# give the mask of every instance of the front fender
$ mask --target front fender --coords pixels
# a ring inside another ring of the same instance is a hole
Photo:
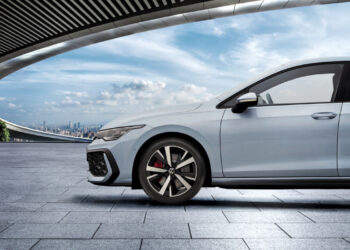
[[[160,135],[168,133],[177,133],[185,135],[190,137],[197,141],[203,147],[206,152],[208,156],[211,168],[212,177],[223,177],[223,173],[221,163],[219,141],[219,133],[217,136],[217,140],[210,140],[206,137],[201,134],[198,130],[189,127],[178,125],[164,125],[158,127],[152,128],[147,131],[136,141],[135,145],[135,149],[140,150],[143,145],[153,138]],[[136,156],[137,152],[134,159],[135,161]]]

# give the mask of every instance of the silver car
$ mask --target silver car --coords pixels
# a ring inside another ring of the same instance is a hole
[[[89,182],[99,185],[130,186],[136,189],[141,188],[153,199],[162,203],[175,204],[185,202],[197,194],[201,187],[215,186],[232,188],[273,187],[283,188],[296,187],[348,187],[350,180],[350,58],[330,58],[298,62],[282,66],[270,72],[243,84],[237,85],[231,90],[216,98],[207,102],[181,106],[140,114],[136,114],[117,119],[107,124],[98,132],[94,141],[88,146],[87,157],[89,164]]]

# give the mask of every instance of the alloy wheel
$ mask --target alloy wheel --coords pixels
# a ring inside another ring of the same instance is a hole
[[[162,196],[169,197],[175,197],[180,196],[188,192],[192,187],[196,181],[197,177],[197,165],[195,159],[190,152],[178,146],[171,145],[160,148],[153,153],[149,159],[146,168],[146,174],[147,180],[152,189]]]

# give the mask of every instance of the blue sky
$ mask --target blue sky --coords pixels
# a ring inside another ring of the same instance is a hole
[[[42,123],[43,119],[48,124],[65,125],[69,120],[86,124],[102,124],[122,114],[130,112],[140,112],[162,106],[204,101],[212,98],[241,81],[253,77],[257,74],[291,60],[333,56],[350,56],[350,3],[308,7],[236,16],[177,26],[116,39],[86,47],[54,57],[27,67],[5,78],[0,81],[0,117],[21,124]]]

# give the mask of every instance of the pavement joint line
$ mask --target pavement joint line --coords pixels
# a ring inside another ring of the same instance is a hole
[[[112,206],[109,210],[110,212],[116,207],[118,203],[118,200],[116,200],[113,204]],[[126,190],[127,189],[123,189],[122,194],[121,192],[120,197],[121,199],[120,198],[119,203],[120,201],[121,200],[123,200],[123,196]]]
[[[94,238],[97,232],[100,228],[102,224],[103,223],[100,223],[96,230],[93,234],[91,238],[92,240]]]
[[[242,238],[242,240],[249,250],[251,249],[248,244],[244,238]]]
[[[271,195],[280,201],[280,202],[284,203],[285,202],[274,194]]]
[[[57,223],[60,223],[67,215],[68,217],[68,213],[69,215],[71,211],[67,212]]]
[[[187,223],[189,231],[190,239],[194,239],[192,237],[191,228],[190,230],[190,225],[191,224]]]
[[[224,216],[226,219],[229,224],[230,222],[228,218],[225,213],[225,211],[221,210],[223,211],[221,211]]]
[[[141,250],[142,249],[143,239],[142,237],[141,240],[139,250]]]
[[[253,207],[257,208],[260,212],[262,211],[257,205],[255,202],[248,202],[252,204],[252,208]]]
[[[350,244],[350,241],[345,238],[340,238],[342,239],[346,242]]]
[[[315,221],[303,213],[304,212],[298,211],[299,214],[300,212],[300,214],[314,223],[316,223],[316,221]]]
[[[29,249],[30,250],[34,249],[34,248],[41,240],[42,239],[38,239]]]
[[[290,238],[292,238],[292,236],[287,233],[281,226],[276,223],[273,223],[283,232]]]
[[[64,190],[66,191],[64,191],[60,194],[58,195],[62,195],[68,192],[70,188],[68,187]]]
[[[295,190],[295,192],[300,194],[303,195],[305,194],[296,189],[293,189],[294,192]]]
[[[216,201],[217,201],[213,195],[212,193],[208,192],[215,202]]]
[[[34,212],[38,212],[42,210],[39,209],[42,209],[47,203],[48,202],[44,202],[41,206],[34,210]]]
[[[0,230],[0,234],[6,230],[11,226],[15,224],[16,223],[8,223],[10,224],[5,224],[7,225],[4,229]]]
[[[144,225],[146,221],[147,211],[145,211],[144,220],[143,218],[143,223]]]
[[[344,201],[349,202],[349,200],[337,194],[334,195],[338,198],[339,198]]]
[[[239,189],[237,189],[237,192],[244,196],[244,193]]]

